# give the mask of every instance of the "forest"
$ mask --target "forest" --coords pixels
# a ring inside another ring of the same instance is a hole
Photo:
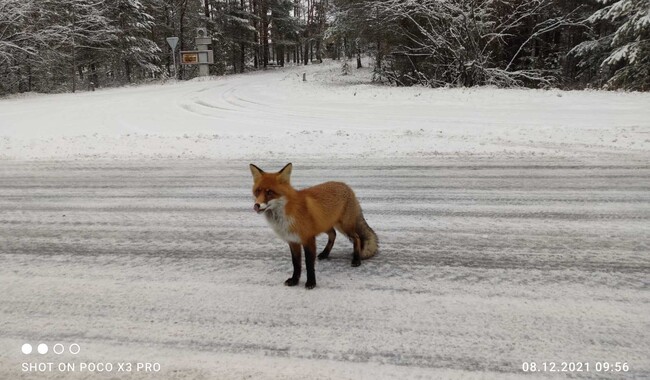
[[[176,74],[171,50],[166,37],[180,37],[176,50],[192,50],[197,28],[206,28],[211,38],[214,61],[209,74],[220,75],[292,65],[313,65],[327,58],[341,61],[341,75],[370,63],[374,81],[396,86],[462,87],[481,86],[580,89],[584,88],[637,91],[650,91],[650,0],[260,0],[0,0],[0,95],[27,92],[70,92],[174,78],[185,80],[198,76],[196,66],[183,65]]]

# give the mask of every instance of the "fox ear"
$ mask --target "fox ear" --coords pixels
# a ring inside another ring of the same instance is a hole
[[[279,177],[280,180],[287,183],[290,183],[290,178],[292,170],[292,163],[289,163],[283,167],[278,173]]]
[[[255,165],[254,164],[250,164],[249,166],[253,177],[254,182],[256,182],[264,173],[264,171]]]

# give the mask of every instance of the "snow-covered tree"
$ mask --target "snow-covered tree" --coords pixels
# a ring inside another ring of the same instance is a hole
[[[602,7],[587,18],[587,22],[593,26],[593,33],[592,38],[576,46],[570,53],[581,59],[579,65],[583,72],[596,71],[595,83],[610,88],[619,88],[645,91],[650,90],[650,0],[600,0]]]
[[[215,63],[210,73],[240,72],[249,67],[261,68],[273,63],[281,65],[287,60],[300,64],[321,60],[325,56],[355,58],[360,68],[362,54],[374,54],[375,79],[399,85],[421,84],[431,86],[513,85],[582,87],[588,84],[598,87],[650,90],[650,0],[231,0],[0,0],[0,94],[25,91],[52,92],[91,88],[91,84],[107,86],[141,80],[160,72],[171,74],[172,56],[165,37],[179,36],[178,50],[193,50],[196,27],[206,27],[212,39]],[[196,75],[196,66],[182,66],[179,77],[190,78]]]
[[[152,30],[155,24],[154,18],[149,14],[142,1],[138,0],[114,0],[110,2],[109,16],[116,31],[117,43],[114,48],[117,66],[121,68],[125,80],[131,83],[134,70],[138,69],[141,74],[161,72],[158,64],[160,60],[159,56],[162,51],[152,39]]]
[[[0,93],[20,91],[32,91],[38,82],[48,81],[47,74],[51,75],[53,67],[60,63],[64,55],[58,48],[67,35],[67,29],[58,25],[55,21],[58,17],[54,9],[34,0],[0,0]]]
[[[272,0],[270,4],[271,20],[271,37],[273,42],[273,46],[276,51],[277,58],[276,60],[280,66],[284,66],[286,53],[288,48],[294,47],[298,44],[299,36],[302,31],[302,29],[297,19],[290,14],[294,6],[292,0]]]
[[[521,62],[522,54],[540,37],[574,23],[571,12],[563,14],[553,12],[555,0],[503,0],[499,1],[487,0],[428,0],[414,1],[392,0],[337,0],[338,10],[334,27],[347,33],[358,34],[369,43],[376,43],[378,55],[388,49],[387,63],[381,68],[380,75],[392,82],[406,85],[416,83],[436,86],[445,85],[469,86],[487,84],[503,86],[527,83],[549,83],[550,79],[544,69],[524,66]]]
[[[117,29],[112,25],[108,16],[108,2],[104,0],[40,0],[39,5],[45,7],[51,11],[55,18],[52,22],[55,28],[59,30],[63,38],[57,45],[56,50],[64,56],[69,65],[69,72],[72,92],[76,92],[78,80],[85,80],[84,67],[102,62],[106,52],[110,50],[112,45],[117,39]]]
[[[33,4],[18,0],[0,0],[0,75],[3,80],[0,83],[0,94],[10,91],[17,86],[20,80],[19,66],[17,64],[21,57],[31,56],[35,56],[37,52],[30,40],[30,36],[25,29],[28,24],[28,16]]]
[[[214,32],[213,37],[215,41],[213,48],[218,50],[219,54],[216,55],[216,61],[221,68],[220,72],[223,72],[227,66],[231,66],[234,73],[246,71],[247,60],[250,54],[256,54],[258,46],[257,28],[254,25],[259,18],[255,14],[251,8],[244,1],[235,1],[233,2],[217,2],[212,5],[212,20]]]

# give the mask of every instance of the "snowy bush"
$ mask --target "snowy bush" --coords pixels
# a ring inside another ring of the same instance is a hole
[[[341,70],[342,75],[349,75],[351,70],[350,67],[349,63],[347,59],[345,59],[342,65]]]
[[[337,3],[340,9],[335,15],[334,27],[349,34],[356,33],[363,36],[370,43],[384,46],[377,53],[378,63],[377,72],[379,77],[399,85],[420,84],[434,86],[446,85],[463,86],[486,85],[507,86],[549,84],[553,78],[547,67],[537,67],[533,64],[520,64],[536,55],[533,46],[541,37],[567,26],[577,24],[572,11],[566,12],[556,6],[554,0],[539,0],[529,1],[507,0],[498,1],[438,0],[409,1],[395,0],[375,0],[371,1],[339,0]]]

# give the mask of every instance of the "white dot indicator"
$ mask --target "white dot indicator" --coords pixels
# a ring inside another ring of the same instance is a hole
[[[74,343],[70,345],[69,349],[70,353],[75,355],[79,353],[80,351],[80,346],[78,344]]]
[[[62,354],[64,350],[64,346],[62,344],[58,343],[53,346],[53,352],[56,354]]]
[[[32,348],[31,344],[26,343],[22,345],[21,350],[23,354],[30,354],[32,352]]]
[[[38,345],[37,349],[38,353],[42,354],[46,354],[48,352],[48,348],[47,344],[42,343]]]

